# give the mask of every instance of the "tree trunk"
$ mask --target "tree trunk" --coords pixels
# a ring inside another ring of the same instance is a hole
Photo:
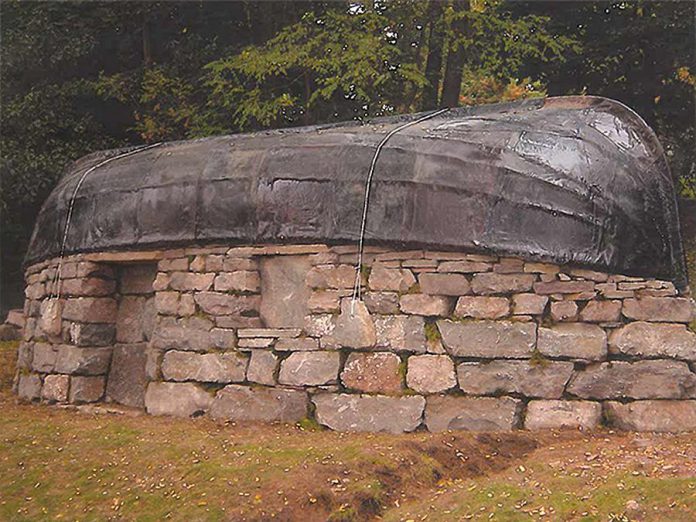
[[[440,77],[442,66],[442,57],[444,38],[444,30],[441,18],[443,9],[442,8],[443,4],[438,0],[431,0],[428,10],[429,27],[428,44],[428,52],[425,70],[425,76],[428,83],[423,90],[421,109],[426,110],[437,107],[440,81]]]
[[[463,70],[466,57],[466,49],[464,45],[453,45],[453,40],[465,35],[467,28],[466,20],[462,19],[457,19],[452,26],[453,34],[450,40],[443,83],[442,96],[440,105],[444,107],[455,107],[459,105],[459,100]],[[469,0],[455,3],[455,10],[458,12],[464,12],[469,10]]]
[[[143,22],[142,29],[142,38],[143,60],[144,64],[147,65],[151,64],[152,60],[152,50],[150,30],[150,25],[147,19]]]

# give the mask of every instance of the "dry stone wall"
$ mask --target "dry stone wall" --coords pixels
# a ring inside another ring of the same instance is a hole
[[[696,334],[693,330],[694,304],[687,296],[679,295],[671,283],[491,255],[368,248],[359,277],[363,299],[354,303],[350,296],[356,279],[354,246],[294,245],[247,247],[206,247],[153,252],[82,254],[62,260],[59,298],[56,283],[57,259],[27,269],[24,340],[20,349],[16,388],[22,399],[75,404],[107,400],[143,407],[151,414],[193,416],[205,414],[221,420],[294,422],[309,416],[334,430],[405,432],[423,428],[433,431],[611,427],[634,430],[675,431],[696,429]],[[125,262],[149,263],[150,268],[123,271]],[[127,396],[141,382],[142,396]]]

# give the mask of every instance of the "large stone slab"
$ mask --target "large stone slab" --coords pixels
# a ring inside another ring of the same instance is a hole
[[[402,378],[400,370],[401,360],[396,354],[388,352],[365,353],[353,352],[348,357],[341,375],[341,381],[345,387],[362,392],[375,393],[399,393],[402,388]]]
[[[317,351],[300,351],[291,353],[289,357],[282,361],[279,376],[279,383],[294,386],[314,386],[323,385],[336,382],[340,367],[340,354],[337,352]]]
[[[457,322],[449,320],[441,320],[436,322],[442,337],[442,343],[451,355],[463,357],[498,358],[530,358],[536,343],[536,324],[532,323],[501,321],[467,321]]]
[[[546,361],[542,363],[532,363],[528,361],[514,361],[497,360],[488,362],[467,362],[460,364],[457,368],[459,386],[465,394],[498,396],[502,394],[519,394],[529,397],[547,398],[552,399],[561,397],[567,383],[572,375],[574,366],[572,362]]]
[[[669,357],[691,361],[696,361],[696,334],[685,326],[681,324],[659,323],[652,323],[635,321],[613,331],[609,339],[609,352],[613,354],[619,354],[638,357]]]
[[[668,432],[696,431],[696,400],[648,400],[625,403],[615,402],[604,402],[605,416],[610,426],[624,430],[635,431]]]
[[[145,395],[145,405],[147,412],[152,415],[166,415],[180,417],[188,417],[202,415],[208,411],[213,401],[213,395],[204,390],[197,385],[190,383],[152,382],[147,386],[147,391]]]
[[[481,398],[442,396],[432,396],[427,399],[424,422],[429,431],[436,432],[451,430],[486,431],[506,431],[514,429],[518,424],[522,404],[520,400],[507,397],[497,398]]]
[[[456,386],[457,382],[454,364],[451,358],[447,355],[429,355],[415,355],[408,358],[406,380],[407,386],[414,391],[422,393],[437,393],[446,391]]]
[[[191,352],[171,350],[165,353],[162,365],[162,374],[166,380],[179,381],[190,381],[220,383],[244,382],[249,357],[233,352],[223,353],[210,353],[202,354]]]
[[[540,296],[532,293],[526,293],[522,294],[517,294],[513,296],[513,314],[518,315],[539,315],[543,314],[548,302],[548,297],[544,296]]]
[[[626,299],[623,303],[623,314],[628,318],[636,320],[655,322],[674,322],[689,323],[693,317],[693,306],[690,300],[686,298],[668,297],[644,297],[640,299]]]
[[[60,373],[78,375],[105,375],[108,369],[112,354],[112,348],[108,347],[94,348],[77,347],[69,345],[60,345],[57,349],[55,372]]]
[[[263,257],[260,262],[261,290],[260,315],[265,325],[269,327],[302,327],[308,310],[308,302],[311,291],[305,280],[311,268],[311,262],[308,256],[276,256],[274,257]]]
[[[182,291],[204,291],[208,290],[212,287],[215,276],[216,275],[213,273],[175,272],[171,274],[170,287],[175,290]]]
[[[217,393],[210,409],[210,415],[215,419],[236,421],[295,422],[307,417],[308,403],[307,393],[303,391],[274,388],[254,387],[235,385],[228,385]]]
[[[420,396],[392,397],[375,395],[325,394],[318,394],[311,397],[315,407],[316,420],[321,424],[338,431],[377,432],[387,432],[396,434],[415,430],[421,423],[421,419],[426,400]]]
[[[148,381],[146,369],[148,360],[148,355],[145,342],[137,344],[119,345],[114,346],[111,364],[107,381],[106,392],[107,400],[119,403],[127,406],[141,408],[145,406],[145,393]]]
[[[135,343],[145,341],[145,331],[143,325],[143,320],[145,317],[145,306],[147,298],[143,296],[123,296],[119,303],[116,324],[116,340],[120,343]]]
[[[241,271],[219,273],[215,278],[214,283],[214,290],[225,292],[258,292],[260,289],[260,279],[258,271],[248,270],[239,270]]]
[[[580,320],[588,322],[614,322],[619,321],[621,316],[622,302],[619,300],[608,300],[598,301],[594,300],[587,303],[587,304],[580,314]]]
[[[199,325],[193,324],[188,325],[176,324],[161,324],[156,327],[153,333],[152,342],[153,347],[159,349],[169,349],[199,351],[206,351],[215,346],[215,342],[216,336],[211,333],[210,329],[203,329],[204,325],[200,324],[201,328],[195,327]]]
[[[696,375],[690,371],[688,365],[684,362],[668,360],[650,360],[646,361],[628,362],[618,361],[593,365],[583,371],[577,372],[567,387],[568,392],[578,397],[590,399],[679,399],[696,397]]]
[[[543,355],[554,358],[558,357],[593,361],[606,359],[607,353],[607,339],[605,331],[599,326],[581,323],[561,324],[548,327],[540,327],[538,333],[537,348]]]
[[[524,426],[528,430],[569,428],[586,430],[598,428],[602,418],[602,405],[598,402],[582,401],[549,400],[533,400],[528,403]]]
[[[57,357],[57,347],[54,345],[46,343],[35,343],[33,347],[33,354],[31,367],[34,371],[42,373],[50,373],[54,371]]]
[[[376,316],[374,320],[376,335],[376,347],[380,349],[387,349],[397,352],[408,351],[406,352],[426,353],[425,321],[422,317],[403,315],[385,315],[383,316]]]

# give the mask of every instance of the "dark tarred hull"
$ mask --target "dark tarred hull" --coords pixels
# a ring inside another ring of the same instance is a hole
[[[673,184],[662,149],[651,130],[636,114],[617,102],[596,97],[569,97],[454,110],[403,130],[388,140],[377,162],[370,200],[366,238],[368,243],[390,246],[492,252],[561,263],[572,263],[601,270],[672,280],[683,289],[686,279]],[[358,242],[366,176],[377,144],[391,130],[416,116],[383,119],[366,126],[348,123],[237,135],[166,144],[112,162],[91,172],[78,192],[65,253],[146,248],[208,243],[251,244],[255,243]],[[70,196],[83,172],[113,152],[93,154],[77,162],[48,198],[40,214],[27,256],[27,263],[59,255]]]

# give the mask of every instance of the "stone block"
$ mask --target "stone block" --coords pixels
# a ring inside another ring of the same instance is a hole
[[[117,312],[117,303],[115,299],[102,297],[81,297],[66,299],[63,311],[63,319],[88,323],[115,323]]]
[[[607,356],[607,336],[603,329],[595,325],[579,323],[554,325],[550,327],[539,327],[537,347],[544,356],[555,358],[564,358],[595,361],[604,360]]]
[[[256,316],[253,311],[246,312],[249,316],[241,315],[215,316],[214,319],[216,326],[223,328],[258,328],[263,326],[263,322],[260,317]]]
[[[221,383],[244,382],[248,362],[248,358],[240,354],[234,353],[209,353],[203,354],[173,350],[165,353],[162,365],[162,375],[166,380],[177,381],[189,381]]]
[[[462,318],[491,319],[496,319],[508,316],[510,312],[510,304],[508,299],[504,297],[491,297],[469,296],[459,297],[454,312],[454,316]]]
[[[492,266],[490,262],[485,262],[465,260],[458,260],[456,261],[446,261],[441,263],[438,267],[438,272],[449,273],[471,273],[486,272],[491,270]]]
[[[308,311],[316,313],[330,313],[339,311],[340,307],[340,302],[341,292],[337,290],[316,290],[311,293],[308,300]]]
[[[425,322],[422,317],[402,315],[387,315],[375,317],[376,343],[377,348],[387,349],[397,352],[405,351],[409,352],[422,353],[426,352]]]
[[[177,309],[177,315],[181,317],[185,317],[193,315],[196,313],[196,304],[193,295],[188,293],[185,293],[180,295],[179,303]],[[154,302],[154,300],[148,300],[148,302]]]
[[[340,356],[339,352],[311,351],[306,352],[292,352],[289,357],[282,361],[279,376],[279,383],[294,386],[319,386],[333,383],[337,380],[340,367]]]
[[[55,374],[53,375],[48,375],[45,377],[43,386],[41,390],[41,398],[49,402],[66,402],[68,397],[69,385],[69,375],[64,375]]]
[[[345,387],[362,392],[373,393],[399,393],[402,388],[402,378],[400,370],[401,360],[396,354],[388,352],[366,353],[359,353],[353,352],[348,357],[341,375],[341,380]]]
[[[111,358],[112,348],[108,347],[95,348],[77,347],[69,345],[59,345],[57,349],[55,372],[76,375],[102,375],[107,372]]]
[[[531,293],[527,293],[523,294],[517,294],[513,296],[513,315],[540,315],[544,313],[549,298],[545,296],[541,296]]]
[[[415,355],[408,358],[406,381],[408,388],[420,393],[439,393],[451,389],[457,385],[457,381],[454,364],[451,358],[447,355]]]
[[[567,387],[568,392],[578,397],[589,399],[673,399],[696,398],[696,375],[690,371],[688,365],[684,362],[668,360],[648,360],[633,362],[616,361],[593,365],[582,371],[576,373]]]
[[[574,321],[577,317],[578,309],[577,302],[570,300],[566,300],[562,301],[552,302],[550,311],[551,317],[554,321]]]
[[[155,295],[155,308],[159,314],[168,315],[177,315],[178,313],[180,297],[180,293],[172,291],[158,291]]]
[[[5,323],[13,326],[20,329],[24,327],[25,321],[24,314],[22,309],[12,309],[9,310],[6,318]]]
[[[237,344],[237,337],[235,329],[214,328],[210,330],[210,338],[214,347],[223,350],[232,350],[236,348]]]
[[[507,397],[497,398],[481,398],[442,396],[432,396],[427,398],[424,422],[429,431],[434,432],[453,430],[482,431],[508,431],[516,428],[519,422],[522,404],[520,400]]]
[[[114,279],[115,276],[113,268],[111,265],[103,263],[90,261],[82,261],[77,264],[75,277],[79,278],[96,277],[107,279]],[[99,253],[95,254],[99,256]]]
[[[209,292],[202,292],[195,294],[194,298],[197,304],[205,313],[213,315],[236,315],[245,314],[258,311],[261,300],[260,296],[256,295],[232,295],[223,293]]]
[[[422,293],[432,295],[457,296],[468,294],[470,291],[470,285],[468,279],[463,274],[457,273],[421,273],[418,278],[420,288]]]
[[[589,430],[597,428],[600,424],[602,417],[602,407],[599,402],[554,400],[534,400],[529,402],[525,419],[524,427],[529,430],[570,428],[575,429]]]
[[[112,324],[86,323],[70,323],[68,331],[70,342],[75,345],[80,346],[90,346],[95,347],[112,345],[115,339],[116,333],[116,326]]]
[[[224,272],[220,273],[215,277],[214,284],[214,290],[222,292],[259,292],[261,283],[258,271],[237,271],[235,272]]]
[[[295,422],[307,417],[308,399],[306,392],[302,391],[275,388],[249,387],[237,385],[229,385],[217,392],[209,413],[213,419],[230,421]]]
[[[472,280],[471,286],[474,293],[483,295],[526,292],[531,290],[536,278],[533,274],[511,274],[489,273],[480,273],[475,275]]]
[[[580,320],[587,322],[595,322],[599,323],[606,322],[615,322],[620,320],[622,304],[620,300],[608,300],[604,301],[589,301],[580,314]]]
[[[305,270],[306,280],[306,285],[312,288],[327,289],[325,288],[342,289],[352,288],[354,284],[356,275],[355,267],[348,264],[343,264],[339,265],[322,265],[314,266]],[[310,265],[309,259],[307,262]]]
[[[330,348],[338,348],[342,347],[357,348],[366,348],[373,347],[377,341],[375,328],[375,324],[366,307],[363,301],[358,301],[352,303],[350,298],[344,298],[341,302],[341,311],[338,317],[332,318],[333,322],[333,326],[321,340],[321,345]]]
[[[179,291],[206,291],[211,289],[216,275],[215,273],[204,273],[182,272],[175,272],[171,274],[170,288]]]
[[[116,288],[116,283],[114,280],[89,277],[88,278],[72,279],[66,279],[60,282],[61,295],[78,297],[82,296],[91,297],[100,297],[112,295]]]
[[[105,388],[105,378],[102,376],[73,376],[70,380],[69,403],[86,403],[97,402],[103,397]]]
[[[20,373],[18,381],[18,387],[17,391],[18,395],[21,399],[30,401],[39,399],[41,396],[42,381],[39,375],[35,373],[26,374]]]
[[[449,320],[439,320],[437,325],[442,337],[443,344],[450,355],[461,357],[502,358],[530,358],[536,343],[536,324],[530,323],[503,321],[470,321],[456,322]]]
[[[452,307],[452,299],[444,296],[439,296],[420,294],[407,294],[400,297],[400,308],[403,313],[424,316],[447,316],[451,313]]]
[[[183,271],[187,271],[189,268],[189,260],[186,256],[181,258],[165,259],[158,261],[158,269],[163,272]]]
[[[394,292],[368,292],[363,295],[363,299],[370,313],[377,314],[399,314],[399,295]]]
[[[46,343],[35,343],[33,347],[33,357],[31,367],[34,371],[42,373],[50,373],[54,371],[57,355],[57,351],[56,346]]]
[[[152,382],[148,384],[145,396],[145,406],[148,413],[152,415],[166,415],[180,417],[189,417],[202,415],[208,411],[213,401],[213,395],[192,383]]]
[[[379,263],[373,265],[369,278],[369,288],[374,291],[385,291],[406,292],[416,283],[416,279],[412,271],[408,269],[388,268]]]
[[[493,272],[497,273],[508,274],[515,273],[519,273],[523,272],[525,264],[523,260],[518,258],[510,258],[504,257],[499,259],[499,261],[493,265]]]
[[[61,334],[62,326],[63,313],[65,305],[65,301],[61,299],[48,299],[41,302],[40,307],[40,315],[38,325],[40,329],[48,335],[53,336],[58,336]],[[112,317],[110,321],[103,321],[106,322],[112,322],[116,317]]]
[[[542,295],[561,294],[573,294],[587,292],[594,292],[595,288],[595,283],[592,281],[552,281],[548,282],[536,282],[533,286],[535,293]]]
[[[30,370],[32,365],[33,353],[34,346],[33,343],[21,342],[18,348],[17,355],[17,370]]]
[[[572,374],[574,365],[570,362],[545,361],[541,363],[532,363],[528,361],[515,361],[496,360],[488,362],[466,362],[459,365],[457,371],[460,389],[467,395],[485,395],[498,396],[502,394],[518,394],[528,397],[555,399],[561,397]]]
[[[0,324],[0,341],[10,341],[19,340],[22,338],[20,329],[8,324]]]
[[[617,402],[604,402],[605,416],[608,422],[609,426],[623,430],[645,432],[668,432],[672,433],[690,431],[696,431],[696,400],[648,400],[625,403]]]
[[[664,297],[644,297],[640,299],[625,299],[623,305],[623,312],[624,316],[630,319],[653,322],[674,322],[689,323],[693,317],[693,306],[690,300],[686,298]]]
[[[618,354],[643,358],[668,357],[690,361],[696,361],[696,334],[685,326],[681,324],[659,323],[652,323],[637,321],[625,325],[613,331],[609,339],[609,353]]]
[[[272,386],[275,384],[275,377],[278,364],[278,358],[273,352],[266,350],[255,350],[251,350],[249,362],[246,375],[247,381]]]
[[[215,346],[211,332],[208,330],[184,326],[180,324],[173,325],[158,325],[153,333],[152,340],[153,347],[159,349],[169,349],[199,351],[206,351]]]
[[[414,431],[420,424],[425,403],[425,399],[420,396],[392,397],[375,395],[325,394],[313,395],[312,400],[315,406],[316,418],[319,423],[337,431],[366,432],[386,432],[395,434]]]
[[[242,257],[225,257],[223,260],[222,270],[229,272],[241,270],[258,270],[258,263],[255,259]],[[217,269],[212,271],[218,271]]]
[[[168,290],[170,284],[171,278],[170,274],[163,272],[158,272],[152,284],[152,290],[157,292],[162,291]]]

